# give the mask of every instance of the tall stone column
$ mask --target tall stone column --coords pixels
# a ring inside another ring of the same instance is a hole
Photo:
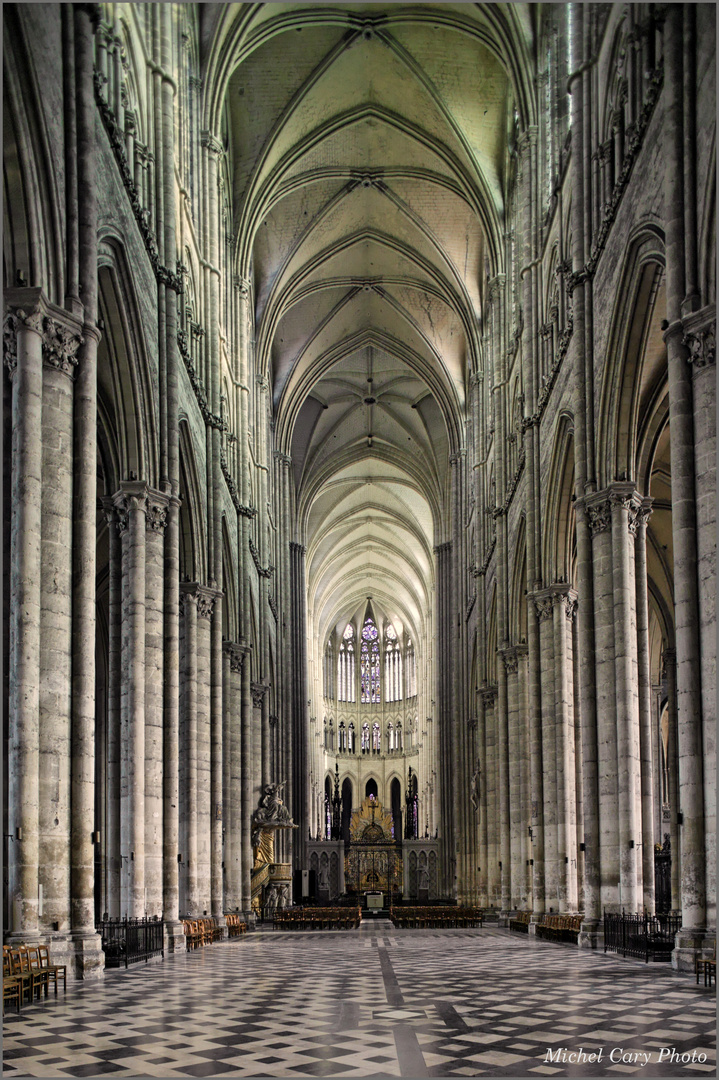
[[[614,603],[612,573],[611,511],[607,493],[601,492],[587,500],[586,511],[592,536],[595,661],[597,736],[597,761],[599,816],[600,904],[612,911],[621,910],[619,891],[620,872],[618,838],[618,782],[617,719],[614,659]],[[585,817],[585,845],[589,826]]]
[[[78,349],[82,341],[79,324],[58,313],[44,320],[43,351],[42,472],[43,481],[42,522],[39,725],[39,885],[43,892],[39,926],[46,934],[56,923],[59,933],[52,939],[53,953],[58,955],[60,963],[73,964],[67,935],[70,928],[70,821],[72,610],[72,570],[68,556],[72,543],[73,381]]]
[[[487,830],[487,885],[490,906],[497,907],[501,906],[500,857],[498,799],[498,787],[497,778],[498,768],[496,715],[497,711],[497,687],[490,687],[485,693],[486,770]]]
[[[106,765],[107,812],[105,826],[106,910],[111,918],[120,918],[121,913],[121,717],[122,649],[122,567],[121,544],[116,513],[112,497],[104,497],[102,501],[107,523],[109,561],[108,584],[108,683]]]
[[[5,362],[12,378],[12,477],[11,533],[9,658],[10,662],[9,701],[10,727],[8,749],[10,856],[9,889],[12,911],[10,942],[36,940],[38,935],[39,797],[39,692],[42,506],[42,354],[44,303],[39,289],[26,291],[18,306],[13,308],[4,325]]]
[[[555,738],[557,783],[557,846],[560,911],[577,911],[577,862],[574,771],[574,730],[571,651],[571,629],[577,593],[562,584],[552,586],[553,617]]]
[[[145,775],[144,780],[145,802],[145,910],[148,916],[161,918],[163,911],[163,749],[164,727],[163,702],[164,644],[164,531],[167,523],[168,495],[148,489],[146,512],[145,585]]]
[[[231,730],[232,702],[232,688],[231,671],[232,647],[230,642],[223,640],[223,672],[222,687],[223,691],[222,764],[222,799],[223,827],[222,850],[223,884],[226,910],[232,910],[236,905],[231,884],[232,868],[234,864],[233,852],[234,838],[231,822],[231,778],[232,739]]]
[[[508,775],[509,811],[508,820],[509,834],[510,900],[509,905],[512,910],[516,910],[520,905],[520,893],[524,872],[521,860],[521,827],[520,776],[520,725],[518,671],[519,663],[516,648],[504,650],[503,656],[507,679],[508,747]]]
[[[489,902],[488,893],[488,853],[487,816],[488,812],[487,789],[488,770],[486,729],[487,717],[487,699],[489,692],[486,685],[477,689],[477,751],[480,764],[480,792],[477,833],[478,885],[479,892],[478,903],[483,906],[488,906]]]
[[[197,915],[199,910],[197,849],[197,613],[197,585],[188,583],[181,585],[180,599],[181,615],[184,621],[183,646],[180,740],[180,757],[184,767],[180,776],[180,788],[182,811],[182,853],[184,878],[183,909],[186,914]]]
[[[223,698],[222,593],[215,589],[211,629],[211,762],[211,783],[210,794],[211,806],[210,843],[211,913],[220,926],[224,926],[223,869],[223,843],[222,839],[224,814],[223,801],[223,728],[224,721]]]
[[[641,819],[637,812],[640,801],[640,765],[637,684],[636,589],[634,571],[634,547],[632,531],[639,502],[632,485],[615,483],[610,488],[614,609],[614,640],[617,722],[617,736],[620,882],[622,907],[634,913],[639,909],[638,866],[637,857],[641,834]]]
[[[231,844],[228,863],[226,854],[226,880],[229,893],[229,907],[237,909],[242,908],[242,866],[244,849],[250,841],[245,839],[242,826],[242,672],[246,651],[241,645],[228,643],[226,647],[229,663],[229,693],[228,697],[229,727],[229,817],[224,824],[231,837]]]
[[[713,303],[683,319],[685,333],[683,341],[688,350],[691,365],[694,432],[698,590],[701,601],[698,614],[699,618],[702,680],[701,692],[702,710],[702,745],[704,796],[706,902],[706,926],[716,928],[716,588],[716,378],[715,355],[716,311]]]
[[[146,593],[146,518],[148,491],[146,483],[126,480],[114,497],[114,501],[122,543],[123,582],[122,589],[122,728],[124,748],[121,788],[121,840],[123,868],[122,914],[137,919],[145,914],[145,763]]]
[[[541,663],[541,757],[543,768],[543,790],[542,833],[544,848],[544,890],[545,910],[558,911],[560,884],[558,841],[558,826],[557,779],[555,705],[553,623],[552,593],[544,590],[534,594],[534,605],[539,625],[539,636]]]
[[[241,775],[240,812],[240,825],[242,842],[241,855],[241,905],[243,917],[248,924],[254,926],[254,915],[251,908],[251,872],[253,859],[251,841],[251,818],[253,810],[254,787],[252,769],[252,724],[253,706],[251,684],[251,667],[247,658],[250,646],[244,642],[245,655],[243,659],[241,675],[241,738],[240,759]]]
[[[214,590],[203,586],[197,586],[197,747],[196,751],[197,771],[197,871],[198,913],[211,913],[212,884],[211,879],[211,832],[212,824],[211,745],[212,735],[211,720],[212,716],[211,693],[211,625],[214,602]]]
[[[677,663],[677,695],[679,771],[679,800],[681,808],[681,893],[682,925],[672,960],[674,968],[693,970],[696,954],[701,947],[706,925],[706,892],[704,814],[704,767],[702,757],[702,676],[698,585],[694,423],[691,376],[682,317],[686,297],[685,230],[683,4],[670,4],[667,9],[664,33],[665,64],[663,86],[665,147],[664,219],[666,240],[666,329],[664,335],[667,349],[672,483],[672,524],[674,559],[674,605]]]
[[[643,898],[643,908],[652,915],[655,909],[654,860],[655,831],[654,826],[654,793],[653,728],[652,718],[653,708],[649,651],[649,614],[647,580],[646,541],[647,524],[651,511],[651,499],[644,498],[635,518],[635,562],[639,726],[641,772],[641,835]],[[662,842],[660,830],[656,835],[656,841]]]
[[[179,771],[180,739],[180,621],[179,560],[179,497],[174,494],[169,497],[165,533],[164,572],[164,678],[163,719],[164,729],[163,752],[163,918],[169,951],[181,951],[186,948],[183,926],[180,920],[180,864],[178,856],[182,854],[180,843],[180,794]],[[169,440],[171,476],[177,472],[176,425],[171,424],[172,433]],[[168,366],[173,372],[168,395],[168,415],[175,416],[176,380],[173,363]]]
[[[520,858],[521,868],[518,901],[518,906],[523,910],[532,910],[532,867],[530,863],[532,856],[530,835],[531,823],[530,746],[530,735],[528,701],[529,692],[528,681],[528,648],[526,644],[521,644],[516,647],[518,662],[519,726],[518,736],[519,740],[520,777],[519,798],[521,811],[519,824],[520,830]]]
[[[681,902],[681,866],[679,808],[679,773],[676,694],[677,690],[676,665],[676,652],[674,648],[666,647],[663,651],[662,662],[664,679],[666,683],[668,720],[667,761],[670,813],[671,879],[671,910],[679,910]]]

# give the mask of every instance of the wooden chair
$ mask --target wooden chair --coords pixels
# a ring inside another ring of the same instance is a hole
[[[66,966],[53,964],[50,960],[50,954],[48,945],[39,945],[37,949],[40,968],[47,972],[47,980],[53,979],[55,992],[57,996],[58,984],[58,977],[62,977],[63,981],[63,991],[66,992]]]
[[[41,994],[44,990],[44,995],[47,999],[48,994],[49,980],[50,976],[49,969],[43,967],[40,961],[39,954],[39,947],[28,946],[27,951],[30,970],[33,976],[34,983],[36,983],[38,988],[38,998]]]
[[[21,992],[22,986],[20,978],[12,974],[10,950],[3,946],[3,1015],[5,1010],[5,1003],[15,1000],[18,1014],[21,1008]]]
[[[15,950],[11,950],[10,956],[11,962],[11,973],[20,980],[23,999],[32,1002],[34,995],[34,982],[32,974],[29,968],[29,962],[26,951],[22,952],[22,946]]]
[[[711,958],[705,957],[697,957],[696,962],[696,981],[698,985],[700,972],[704,977],[704,986],[711,986],[713,977],[716,984],[716,944],[715,942],[713,954]]]

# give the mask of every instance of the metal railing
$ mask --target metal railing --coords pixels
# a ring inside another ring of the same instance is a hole
[[[610,913],[604,911],[604,952],[613,951],[625,957],[637,958],[648,962],[650,958],[654,960],[670,961],[672,951],[675,946],[675,937],[681,926],[681,915],[672,913],[652,915],[644,914]]]
[[[158,918],[142,918],[108,919],[98,922],[96,929],[101,936],[106,968],[120,967],[143,961],[147,962],[151,958],[158,955],[164,958],[164,922]]]

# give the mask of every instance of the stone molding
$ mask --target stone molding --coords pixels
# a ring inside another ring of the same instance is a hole
[[[260,560],[258,549],[251,538],[248,538],[249,549],[259,577],[270,578],[276,569],[271,563],[266,567],[262,567]]]

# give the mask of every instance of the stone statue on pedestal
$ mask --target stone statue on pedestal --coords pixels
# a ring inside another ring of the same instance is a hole
[[[264,865],[274,864],[274,834],[277,829],[295,829],[299,827],[292,822],[288,808],[284,805],[281,794],[286,782],[265,785],[257,808],[252,816],[251,829],[251,838],[254,851],[254,870]]]

